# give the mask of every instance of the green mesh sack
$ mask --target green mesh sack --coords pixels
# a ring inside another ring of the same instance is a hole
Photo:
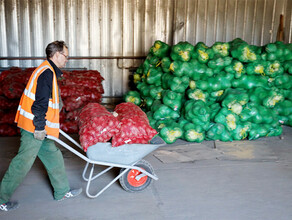
[[[292,86],[292,75],[284,73],[285,74],[280,75],[275,77],[271,84],[271,85],[280,89],[284,89],[291,90]]]
[[[184,76],[188,76],[191,75],[191,71],[193,71],[192,67],[191,69],[191,64],[189,62],[185,62],[178,60],[176,60],[171,63],[169,68],[170,70],[173,74],[174,75],[180,77]]]
[[[210,109],[206,103],[201,100],[193,101],[195,100],[187,100],[185,104],[183,109],[184,111],[183,112],[184,118],[196,125],[198,125],[202,127],[205,131],[209,126],[210,122]]]
[[[180,93],[186,92],[185,91],[189,85],[189,77],[185,76],[181,77],[172,77],[168,83],[170,89],[175,92]]]
[[[150,95],[150,85],[145,82],[141,82],[143,83],[139,83],[137,84],[137,88],[139,91],[141,96],[144,97],[149,97]]]
[[[223,57],[219,55],[216,55],[213,59],[208,62],[208,67],[212,69],[213,69],[214,73],[218,73],[224,69],[226,67],[230,65],[231,65],[232,61],[233,58],[228,56],[227,57]]]
[[[205,64],[203,63],[198,62],[196,59],[193,59],[187,63],[189,63],[188,74],[188,76],[193,80],[197,81],[198,80],[205,80],[214,75],[214,71]]]
[[[286,61],[283,63],[284,71],[290,74],[292,74],[292,60],[288,60],[290,61]]]
[[[206,139],[209,140],[218,140],[226,142],[232,141],[232,139],[231,135],[228,130],[227,130],[223,124],[217,123],[212,123],[212,124],[209,129],[206,133]]]
[[[177,122],[182,130],[184,127],[184,125],[189,124],[187,123],[191,123],[186,119],[184,117],[182,113],[181,117],[177,120]]]
[[[150,110],[152,105],[153,105],[154,99],[150,97],[143,97],[141,105],[142,107],[148,109],[146,110]]]
[[[251,124],[250,122],[246,122],[244,123],[238,124],[238,126],[234,130],[230,132],[231,135],[233,140],[242,140],[247,138],[250,130],[251,130]]]
[[[170,58],[168,57],[163,57],[161,60],[161,67],[163,72],[165,73],[169,73],[170,71],[170,69],[169,69],[172,62]]]
[[[259,114],[259,112],[257,108],[257,105],[254,103],[247,103],[243,108],[240,114],[239,113],[239,118],[241,122],[251,122],[253,117]]]
[[[246,69],[247,74],[252,75],[265,75],[265,71],[268,65],[268,62],[264,61],[255,61],[257,62],[252,62],[247,64]]]
[[[184,132],[183,133],[183,139],[189,142],[195,142],[199,143],[203,141],[205,138],[205,132],[201,126],[193,124],[194,123],[186,123],[183,128]]]
[[[171,53],[170,55],[172,60],[189,61],[191,59],[192,55],[194,52],[194,46],[187,42],[179,42],[179,43],[173,46],[172,45]]]
[[[150,91],[149,94],[151,98],[156,99],[160,99],[162,98],[162,94],[163,88],[160,86],[150,85],[149,87]]]
[[[201,63],[206,63],[211,59],[213,59],[215,52],[214,54],[214,50],[213,50],[207,46],[202,42],[200,42],[195,45],[194,52],[192,57],[196,59]]]
[[[173,121],[166,121],[161,123],[157,126],[159,131],[159,135],[167,144],[171,144],[173,143],[179,138],[183,136],[183,131],[180,127],[178,123],[176,123]]]
[[[274,127],[269,127],[268,129],[268,133],[265,135],[269,137],[274,136],[278,136],[282,134],[283,130],[283,128],[279,125]]]
[[[153,118],[156,120],[173,119],[177,119],[181,116],[180,115],[177,111],[172,110],[171,108],[166,105],[162,104],[159,100],[155,100],[153,103],[152,107],[151,105],[151,110],[153,113]]]
[[[240,122],[239,119],[238,115],[237,115],[231,111],[226,108],[222,108],[215,117],[214,120],[217,123],[223,124],[229,132],[230,131],[235,130]]]
[[[149,121],[150,126],[156,130],[157,130],[156,125],[156,121],[153,117],[153,113],[151,111],[147,111],[149,112],[146,112],[147,117]]]
[[[207,99],[209,95],[208,93],[203,91],[199,89],[193,89],[195,90],[189,89],[188,89],[186,93],[188,98],[194,100],[201,100],[205,102],[206,102]]]
[[[224,72],[220,72],[220,73],[213,77],[211,77],[207,80],[208,86],[207,90],[212,92],[215,91],[224,90],[230,88],[232,86],[232,82],[234,77],[234,75],[229,73]]]
[[[248,137],[249,140],[253,140],[257,139],[261,137],[265,137],[269,132],[270,125],[268,124],[254,124],[252,123],[251,129],[250,129]]]
[[[212,49],[214,52],[214,54],[218,54],[224,57],[229,55],[230,46],[229,43],[223,42],[215,42],[212,47]]]
[[[234,78],[239,78],[246,73],[246,71],[245,67],[243,63],[237,60],[233,60],[232,63],[224,68],[225,71],[234,75]]]
[[[221,104],[222,106],[227,108],[232,111],[232,112],[237,114],[237,115],[241,113],[242,107],[243,106],[248,103],[249,99],[249,96],[245,89],[233,89],[229,88],[231,89],[227,89],[224,94],[220,97],[219,101],[221,101]]]
[[[153,67],[149,68],[149,69],[147,73],[146,80],[147,83],[152,85],[159,86],[161,85],[161,78],[163,73],[160,67]]]
[[[248,90],[258,87],[270,88],[268,86],[268,78],[264,76],[252,75],[243,75],[243,76],[237,79],[234,79],[232,82],[232,87],[235,88],[241,88],[248,89]]]
[[[181,93],[177,93],[170,90],[164,90],[162,94],[163,98],[163,104],[164,104],[169,107],[173,110],[179,112],[182,106],[183,100],[183,95],[185,95]]]
[[[232,57],[237,59],[240,61],[245,63],[252,62],[256,61],[261,59],[260,55],[261,51],[260,47],[255,47],[257,46],[250,45],[241,39],[239,38],[237,38],[230,42],[230,50]]]
[[[170,52],[171,47],[167,44],[163,42],[158,40],[159,41],[155,41],[153,46],[151,47],[149,52],[155,56],[161,58],[168,56]]]
[[[141,104],[141,98],[139,92],[135,91],[130,91],[126,93],[124,97],[125,102],[129,102],[133,103],[138,106]]]
[[[267,62],[267,64],[265,70],[265,74],[268,76],[273,78],[284,73],[284,69],[280,62],[276,60],[276,61],[271,62]]]
[[[292,115],[292,101],[288,100],[283,100],[285,101],[276,104],[274,109],[278,115],[285,116],[287,116]]]

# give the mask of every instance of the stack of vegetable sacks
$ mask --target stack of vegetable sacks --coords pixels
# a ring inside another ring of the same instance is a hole
[[[112,146],[115,147],[125,144],[147,144],[157,133],[149,124],[148,118],[144,112],[137,106],[132,103],[122,103],[116,106],[113,114],[108,111],[105,107],[97,103],[88,103],[82,110],[80,114],[79,121],[79,133],[81,146],[83,147],[84,151],[87,151],[87,148],[99,142],[107,142],[111,140]]]
[[[69,72],[64,70],[63,77],[58,81],[64,106],[60,114],[60,123],[61,129],[68,133],[78,133],[78,116],[80,111],[87,103],[94,102],[100,102],[103,93],[102,80],[104,80],[98,71],[91,70],[85,71],[87,70]],[[11,67],[11,68],[0,73],[0,136],[13,136],[18,134],[19,132],[14,121],[15,116],[19,101],[25,87],[31,75],[35,68],[29,68],[23,69],[16,67]]]
[[[251,140],[266,136],[276,136],[282,133],[282,124],[292,126],[292,44],[285,44],[281,42],[272,43],[262,46],[251,45],[238,38],[228,42],[216,42],[210,48],[201,42],[193,45],[187,42],[181,42],[171,47],[162,41],[156,41],[151,48],[144,63],[139,67],[134,75],[134,81],[137,86],[137,90],[128,92],[125,96],[125,100],[140,106],[145,110],[151,125],[167,143],[173,143],[179,138],[192,142],[200,142],[204,140],[216,140],[227,141],[247,139]]]
[[[102,84],[103,78],[98,71],[94,70],[75,70],[71,72],[64,71],[62,77],[59,81],[59,85],[64,106],[60,114],[61,129],[68,133],[78,133],[78,117],[81,110],[86,104],[91,103],[100,103],[104,90]]]
[[[15,115],[16,113],[20,98],[34,68],[28,68],[24,70],[17,67],[11,67],[10,69],[5,71],[1,72],[0,77],[0,136],[13,136],[19,134],[19,130],[14,122]]]

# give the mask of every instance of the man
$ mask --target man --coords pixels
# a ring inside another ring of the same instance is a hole
[[[68,48],[64,41],[54,41],[46,47],[47,60],[42,63],[32,74],[21,98],[15,119],[16,122],[21,131],[21,143],[18,153],[11,162],[2,180],[0,188],[0,211],[9,211],[18,207],[18,203],[9,201],[12,195],[23,179],[31,168],[37,156],[38,156],[46,168],[49,178],[54,190],[54,198],[58,201],[68,198],[75,197],[81,193],[83,189],[70,190],[69,184],[65,170],[63,157],[61,152],[55,145],[54,141],[45,138],[47,134],[58,138],[59,134],[59,112],[61,109],[61,101],[57,82],[57,78],[61,76],[62,72],[59,68],[64,68],[68,60]]]

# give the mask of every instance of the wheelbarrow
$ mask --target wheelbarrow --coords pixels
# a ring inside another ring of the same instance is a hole
[[[144,190],[149,186],[153,179],[158,180],[153,168],[150,163],[142,159],[157,148],[166,144],[159,136],[154,137],[149,144],[125,144],[118,147],[112,147],[110,142],[94,144],[87,149],[86,156],[73,148],[58,138],[48,135],[47,138],[53,140],[61,145],[87,162],[83,171],[82,177],[87,182],[86,193],[89,198],[96,198],[119,179],[119,181],[123,189],[129,192],[136,192]],[[90,189],[91,181],[94,180],[115,167],[121,168],[118,176],[117,176],[108,184],[94,195],[90,194]],[[60,134],[78,147],[83,150],[82,146],[62,130],[60,130]],[[94,174],[94,170],[95,164],[108,167],[96,174]],[[92,166],[87,178],[87,171],[90,163]]]

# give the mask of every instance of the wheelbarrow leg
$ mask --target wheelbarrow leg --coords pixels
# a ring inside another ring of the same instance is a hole
[[[114,167],[112,166],[110,167],[109,167],[105,169],[96,175],[91,178],[91,180],[93,180],[97,178],[103,174],[107,172]],[[87,176],[85,176],[89,165],[90,164],[88,161],[84,169],[82,176],[85,181],[87,181],[90,179],[85,177]],[[94,164],[93,165],[94,167]]]
[[[92,166],[89,176],[87,185],[86,189],[86,193],[89,198],[95,198],[99,196],[101,194],[115,182],[130,169],[126,169],[122,172],[107,185],[98,192],[97,194],[93,195],[90,194],[89,191],[91,180],[93,180],[92,176],[93,174],[94,168],[94,164],[92,164]],[[104,171],[101,173],[105,173]],[[95,178],[98,176],[93,177]],[[106,169],[109,170],[109,169],[110,168]],[[100,174],[97,175],[100,176]]]

